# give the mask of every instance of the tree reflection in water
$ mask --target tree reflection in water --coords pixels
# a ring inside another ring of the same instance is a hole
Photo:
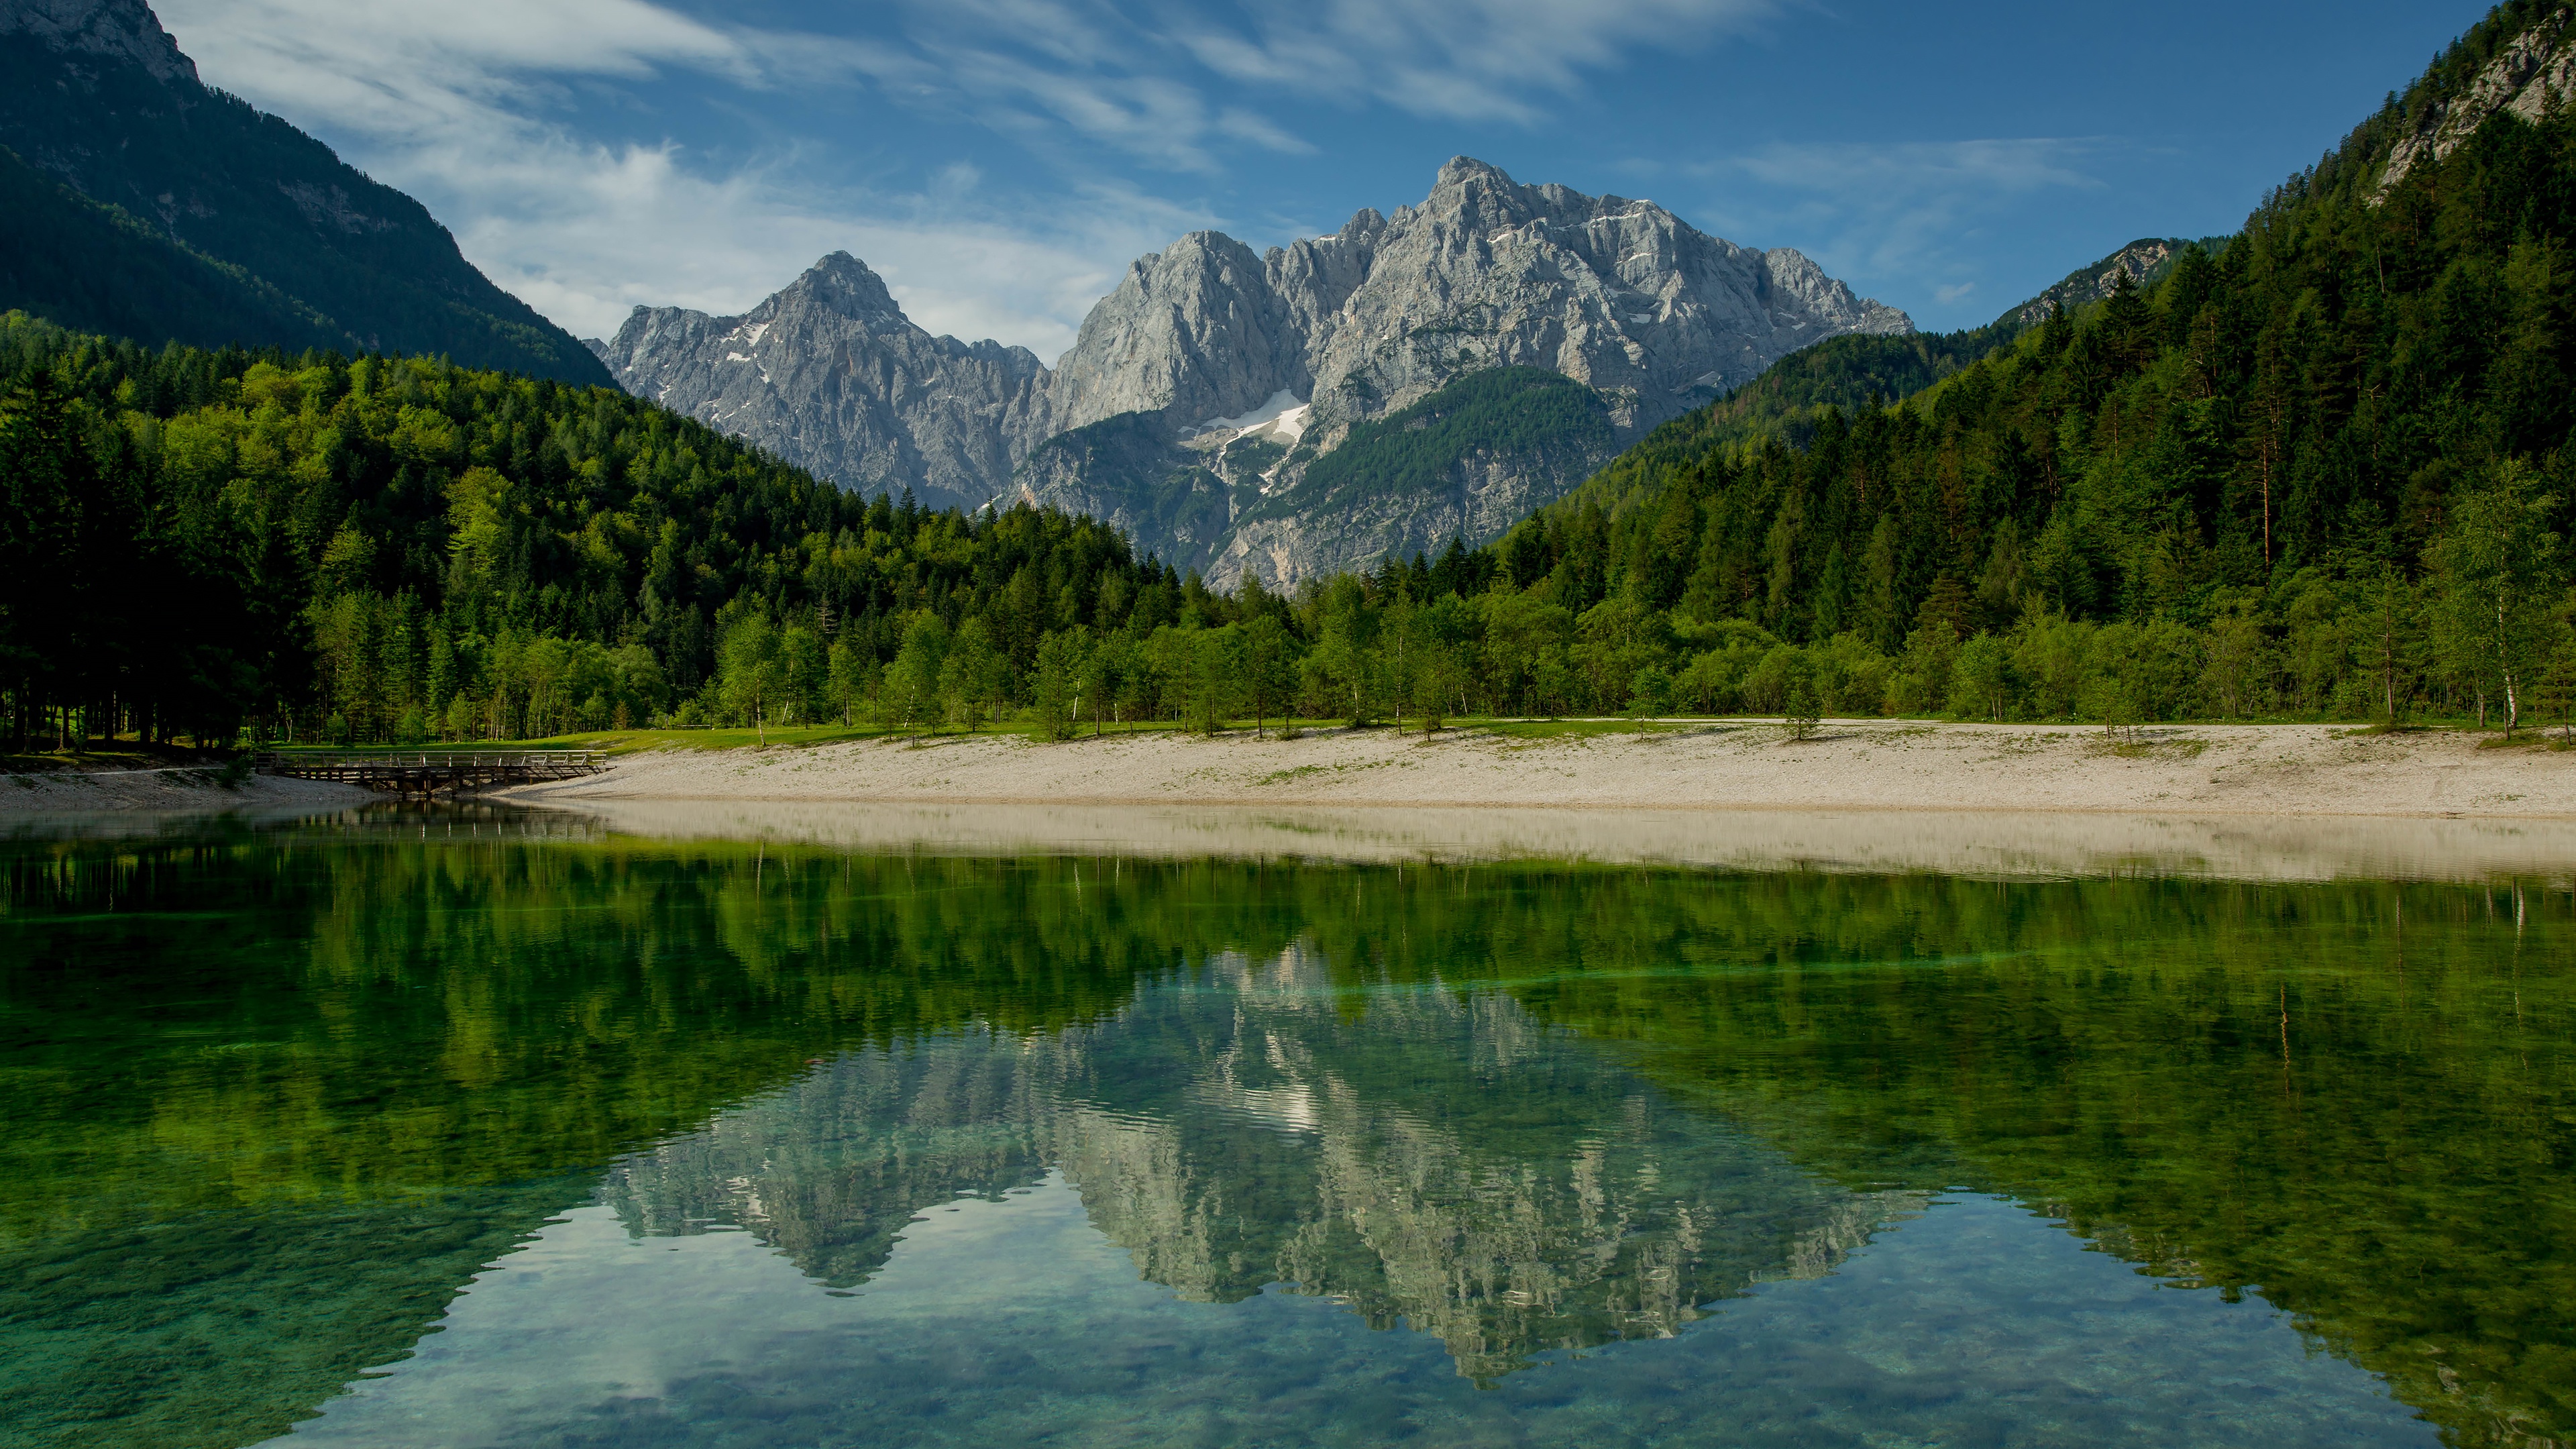
[[[12,843],[0,916],[0,1282],[0,1417],[30,1444],[243,1444],[310,1414],[360,1371],[398,1359],[478,1267],[569,1205],[603,1201],[644,1234],[743,1224],[828,1288],[866,1282],[924,1206],[1061,1176],[1144,1276],[1193,1301],[1233,1302],[1280,1282],[1439,1337],[1462,1374],[1494,1382],[1538,1354],[1674,1332],[1752,1283],[1825,1272],[1873,1230],[1951,1185],[2013,1197],[2167,1281],[2265,1297],[2465,1444],[2529,1443],[2576,1434],[2576,1282],[2569,899],[2563,887],[1716,873],[1550,864],[1463,868],[854,854],[753,843],[665,843],[459,812],[354,828],[192,829],[161,838]]]

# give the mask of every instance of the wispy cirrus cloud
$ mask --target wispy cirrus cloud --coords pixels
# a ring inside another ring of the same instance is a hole
[[[1353,108],[1381,104],[1425,118],[1532,125],[1546,119],[1549,102],[1567,97],[1644,45],[1688,50],[1760,27],[1782,11],[1783,0],[1595,0],[1577,7],[1558,0],[1323,0],[1310,6],[1177,4],[1169,0],[913,0],[901,29],[910,51],[966,109],[995,128],[1035,134],[1050,124],[1176,170],[1214,170],[1228,140],[1286,154],[1314,150],[1286,117],[1317,103]]]
[[[637,304],[741,311],[833,249],[850,249],[877,267],[916,320],[932,330],[1018,342],[1051,357],[1070,344],[1081,317],[1130,258],[1209,218],[1110,181],[1076,182],[1043,207],[988,193],[974,167],[947,169],[929,186],[894,191],[825,181],[796,144],[715,167],[678,142],[617,143],[585,138],[560,120],[584,84],[645,84],[690,71],[747,92],[868,84],[933,97],[949,83],[940,66],[903,47],[866,40],[714,26],[642,0],[562,0],[541,7],[466,0],[436,7],[320,0],[161,0],[165,20],[211,82],[358,145],[356,158],[381,179],[430,200],[470,258],[503,286],[579,334],[606,334]],[[1127,122],[1149,130],[1157,120],[1148,101]]]
[[[160,0],[159,11],[210,80],[330,137],[374,174],[427,200],[491,276],[576,332],[607,332],[638,302],[737,311],[777,288],[824,251],[846,247],[875,264],[924,326],[1059,352],[1128,259],[1193,226],[1226,224],[1204,201],[1174,198],[1259,160],[1317,155],[1315,116],[1390,107],[1410,115],[1526,128],[1640,45],[1692,46],[1758,26],[1790,0],[1600,0],[1579,9],[1549,0],[1327,0],[1296,14],[1261,0],[1187,6],[1175,0],[890,0],[854,13],[813,6],[786,28],[741,23],[701,0]],[[855,179],[836,141],[776,123],[806,98],[832,103],[850,95],[939,126],[1001,138],[1032,160],[998,188],[978,173],[969,185]],[[689,137],[644,133],[667,90],[762,115],[752,143],[719,156]]]
[[[1689,179],[1709,198],[1702,211],[1729,233],[1796,239],[1823,267],[1863,290],[1913,290],[1946,306],[1966,302],[1979,284],[1960,275],[1982,263],[1974,246],[1990,227],[2044,191],[2091,192],[2106,188],[2102,165],[2127,144],[2104,138],[2029,137],[1880,143],[1765,143],[1733,155],[1644,170]]]
[[[1172,32],[1199,63],[1220,76],[1299,97],[1380,103],[1423,116],[1532,123],[1545,117],[1547,99],[1574,94],[1594,73],[1615,67],[1640,45],[1690,49],[1758,28],[1781,13],[1777,0],[1594,0],[1580,5],[1553,0],[1323,0],[1311,6],[1247,7],[1236,17],[1201,12],[1171,18]]]

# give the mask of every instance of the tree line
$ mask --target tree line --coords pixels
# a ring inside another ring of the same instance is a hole
[[[457,367],[440,360],[142,346],[76,334],[12,313],[0,332],[0,688],[17,745],[129,734],[150,741],[469,739],[738,717],[789,719],[816,708],[824,676],[797,673],[816,644],[891,659],[919,614],[1027,672],[1043,633],[1105,620],[1153,629],[1206,595],[1092,521],[1025,509],[974,518],[849,494],[709,429],[616,391]],[[793,700],[742,674],[746,658],[778,665]]]
[[[2148,288],[2121,281],[2105,301],[2005,336],[1960,334],[1982,351],[1941,378],[1906,400],[1783,412],[1773,380],[1665,428],[1495,549],[1514,580],[1551,576],[1558,598],[1631,597],[1679,622],[1740,619],[1805,652],[1820,692],[1866,708],[1883,669],[1889,708],[2002,718],[2280,714],[2391,718],[2423,710],[2509,722],[2568,709],[2571,345],[2568,244],[2576,222],[2576,117],[2497,115],[2443,159],[2424,158],[2382,194],[2387,157],[2530,25],[2565,22],[2562,4],[2503,6],[2333,154],[2273,193],[2224,247],[2188,249]],[[1831,343],[1782,369],[1865,379],[1883,351]]]
[[[622,726],[860,722],[924,729],[1030,715],[1050,734],[1127,721],[1442,720],[1453,715],[1735,711],[2143,721],[2197,717],[2468,718],[2510,726],[2576,709],[2576,627],[2569,590],[2576,342],[2566,277],[2576,225],[2576,115],[2496,116],[2445,158],[2424,158],[2382,194],[2390,149],[2520,30],[2564,13],[2554,4],[2502,7],[2418,86],[2269,198],[2223,248],[2187,248],[2154,283],[1914,360],[1941,376],[1906,400],[1819,407],[1748,433],[1733,398],[1657,432],[1581,490],[1490,544],[1302,583],[1293,595],[1184,577],[1096,521],[1028,508],[942,513],[843,492],[704,427],[625,394],[414,359],[135,347],[12,316],[0,325],[0,453],[11,505],[0,523],[0,686],[17,741],[107,735],[399,742],[533,736]]]

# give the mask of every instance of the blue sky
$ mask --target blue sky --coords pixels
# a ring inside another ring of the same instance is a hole
[[[1472,154],[1527,180],[1656,200],[1703,229],[1752,247],[1797,246],[1855,287],[1940,330],[1975,324],[2134,237],[2232,231],[2266,188],[2317,157],[2485,10],[2456,0],[1905,5],[1865,0],[1259,0],[1190,4],[1152,0],[157,0],[156,8],[206,78],[326,139],[354,164],[425,201],[487,274],[582,336],[606,333],[638,302],[741,311],[835,248],[874,264],[915,319],[934,330],[1027,345],[1052,362],[1131,257],[1206,226],[1262,247],[1335,228],[1356,209],[1418,202],[1444,158]]]

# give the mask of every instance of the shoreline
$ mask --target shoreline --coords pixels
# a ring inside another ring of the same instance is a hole
[[[2516,888],[2576,889],[2576,821],[2486,821],[2393,817],[2348,819],[2325,831],[2304,819],[2137,814],[2001,814],[1966,811],[1770,811],[1459,808],[1022,805],[629,798],[530,807],[547,818],[542,827],[657,842],[728,841],[738,845],[983,858],[1222,859],[1340,864],[1478,866],[1536,862],[1563,866],[1889,875],[1927,873],[1975,879],[2042,880],[2167,877],[2290,883],[2348,879],[2507,883]]]
[[[2576,756],[2541,746],[2483,750],[2480,736],[2440,730],[2375,736],[2332,725],[2192,725],[2159,727],[2116,746],[2096,727],[1836,720],[1810,741],[1790,742],[1777,726],[1725,721],[1642,733],[1597,733],[1526,739],[1470,728],[1426,736],[1384,730],[1315,732],[1295,740],[1249,736],[1119,735],[1046,744],[1015,736],[939,736],[735,750],[658,749],[616,757],[603,775],[493,792],[495,800],[570,808],[609,800],[1022,807],[1360,808],[1406,810],[1601,810],[1665,813],[1968,813],[1988,815],[2169,815],[2319,820],[2381,817],[2502,821],[2576,820]]]
[[[361,805],[382,797],[359,787],[328,782],[252,775],[228,787],[217,778],[220,766],[106,771],[56,770],[39,774],[0,774],[0,819],[15,823],[47,816],[93,814],[203,814],[339,808]]]

